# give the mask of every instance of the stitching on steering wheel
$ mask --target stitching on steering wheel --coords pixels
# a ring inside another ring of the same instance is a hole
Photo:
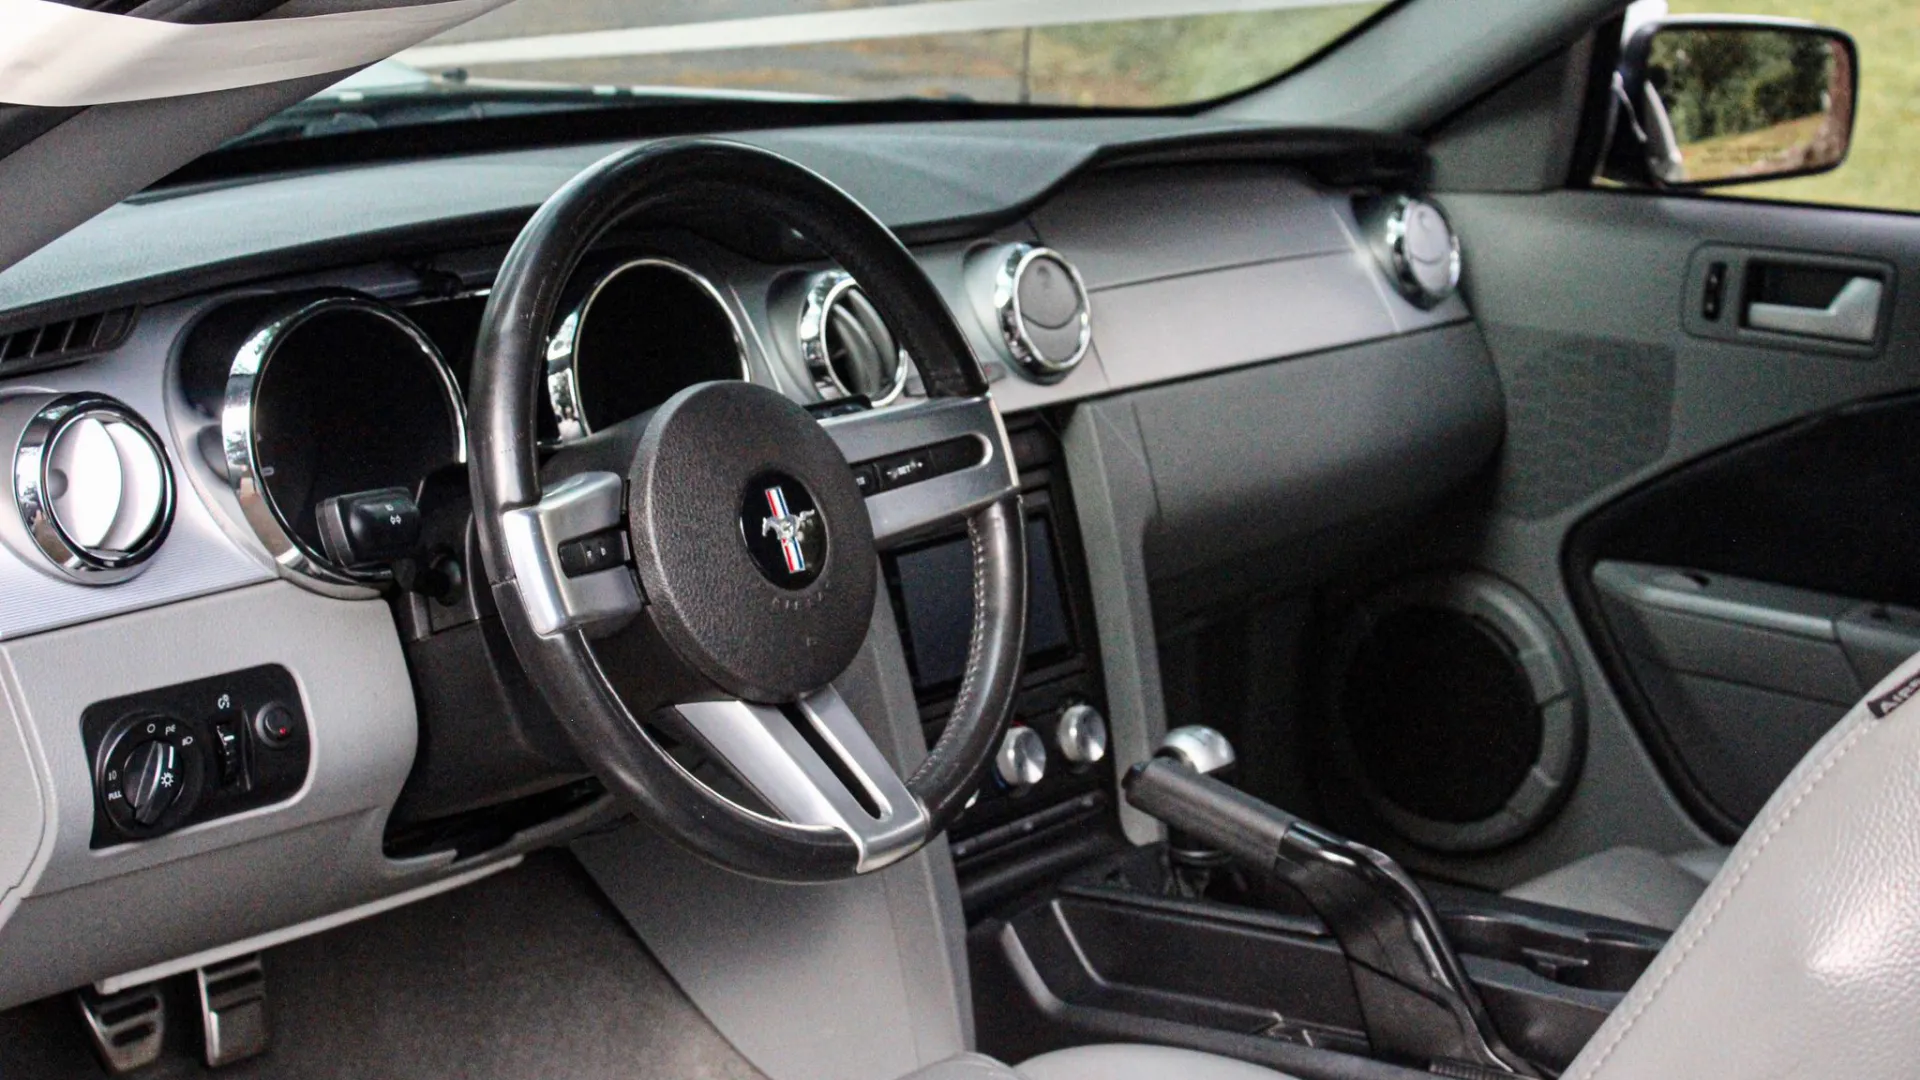
[[[1772,840],[1825,778],[1868,733],[1876,729],[1885,719],[1868,711],[1857,727],[1831,752],[1792,800],[1768,826],[1753,848],[1742,861],[1698,926],[1689,933],[1687,941],[1632,1012],[1626,1016],[1616,1031],[1590,1065],[1582,1070],[1578,1080],[1590,1080],[1604,1064],[1645,1012],[1653,1003],[1696,946],[1701,942],[1727,903],[1739,889],[1752,866]]]
[[[968,663],[951,713],[959,715],[970,706],[970,699],[977,692],[978,673],[981,666],[978,662],[987,632],[988,616],[986,609],[986,565],[983,539],[977,514],[968,519],[968,530],[973,562],[973,618],[968,653]],[[937,765],[930,753],[908,782],[910,789]]]

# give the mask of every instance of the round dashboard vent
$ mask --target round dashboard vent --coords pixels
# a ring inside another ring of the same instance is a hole
[[[1445,214],[1433,202],[1402,195],[1371,206],[1363,215],[1377,257],[1401,294],[1420,308],[1432,308],[1451,297],[1458,287],[1462,269],[1460,243]]]
[[[1081,362],[1091,343],[1090,301],[1080,274],[1061,254],[1048,248],[1022,243],[1009,245],[1001,259],[994,284],[994,310],[1000,331],[1011,356],[1031,378],[1050,383],[1065,377]]]
[[[41,400],[25,423],[14,454],[13,467],[15,501],[28,539],[60,575],[87,584],[110,584],[135,575],[163,543],[172,521],[175,493],[173,473],[159,437],[136,413],[119,401],[102,395],[76,394]]]
[[[837,269],[815,275],[809,284],[800,317],[799,338],[808,371],[823,398],[865,397],[876,406],[889,404],[903,393],[911,364],[880,315],[851,276]]]

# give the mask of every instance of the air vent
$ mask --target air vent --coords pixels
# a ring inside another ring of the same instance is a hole
[[[74,394],[10,404],[31,411],[17,440],[13,463],[14,497],[27,540],[62,577],[88,584],[111,584],[136,574],[163,543],[172,522],[175,494],[172,470],[157,433],[124,403],[101,395]]]
[[[128,307],[25,328],[0,335],[0,372],[10,373],[60,365],[115,346],[125,339],[134,322],[135,309]]]
[[[799,333],[802,351],[817,390],[825,400],[864,396],[877,406],[891,403],[903,393],[911,364],[882,318],[851,277],[842,271],[826,271],[815,276],[809,284],[801,315]]]
[[[1359,213],[1377,260],[1404,297],[1420,308],[1431,309],[1455,294],[1461,276],[1462,262],[1459,241],[1443,211],[1436,204],[1409,196],[1398,196],[1361,206]]]
[[[1055,382],[1067,376],[1083,359],[1091,343],[1090,299],[1078,271],[1061,254],[1048,248],[1018,242],[1003,249],[993,284],[993,311],[1008,352],[1028,377],[1041,382]]]

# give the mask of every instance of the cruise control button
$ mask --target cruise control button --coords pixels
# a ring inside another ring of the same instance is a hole
[[[864,498],[877,493],[881,490],[879,478],[876,466],[870,463],[854,466],[852,471],[856,487]]]
[[[567,577],[578,577],[612,568],[623,564],[628,556],[624,529],[614,528],[562,543],[559,548],[559,560],[562,571]]]
[[[925,479],[931,472],[931,460],[928,451],[923,449],[912,451],[881,460],[877,464],[881,490],[890,490]]]

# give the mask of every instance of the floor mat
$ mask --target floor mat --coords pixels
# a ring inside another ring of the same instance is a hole
[[[134,1076],[158,1079],[215,1077],[225,1080],[343,1080],[347,1078],[639,1080],[764,1080],[698,1012],[636,938],[570,855],[556,851],[531,855],[522,866],[453,892],[267,952],[273,1044],[266,1056],[209,1072],[196,1060],[198,1016],[183,997],[191,978],[173,980],[170,1048],[164,1060]],[[102,1078],[71,1002],[62,997],[0,1014],[0,1079]]]

